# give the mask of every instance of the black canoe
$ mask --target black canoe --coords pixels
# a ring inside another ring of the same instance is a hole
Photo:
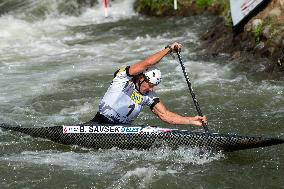
[[[223,151],[228,152],[247,149],[270,146],[284,143],[284,139],[247,136],[242,136],[231,134],[225,134],[193,132],[189,131],[145,126],[128,126],[124,128],[123,126],[103,126],[94,124],[85,128],[91,129],[92,133],[86,130],[82,133],[75,133],[73,128],[77,132],[76,127],[80,129],[83,125],[73,126],[36,127],[11,127],[2,123],[1,128],[16,131],[27,134],[34,137],[45,138],[58,143],[68,145],[78,145],[84,147],[98,149],[108,149],[113,147],[117,147],[123,149],[147,149],[151,147],[158,147],[165,144],[172,148],[176,148],[180,146],[195,147],[205,148],[216,151]],[[68,130],[72,130],[73,133],[66,133]],[[116,130],[117,127],[121,130]]]

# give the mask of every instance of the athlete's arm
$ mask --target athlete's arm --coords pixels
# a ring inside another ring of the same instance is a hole
[[[165,56],[173,49],[181,49],[182,45],[176,42],[172,44],[171,43],[170,48],[166,48],[150,56],[144,60],[130,66],[129,70],[129,74],[132,75],[136,75],[143,72],[144,71],[148,68],[149,68],[156,64]]]
[[[202,122],[203,122],[207,123],[207,119],[204,115],[203,117],[199,116],[191,117],[181,116],[175,113],[171,112],[164,106],[162,102],[158,102],[152,109],[152,112],[155,114],[163,121],[170,124],[189,124],[197,126],[202,126]]]

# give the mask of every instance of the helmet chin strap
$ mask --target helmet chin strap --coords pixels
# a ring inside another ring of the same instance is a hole
[[[143,81],[138,81],[138,90],[141,94],[140,90],[142,83],[145,82],[145,79],[141,80]]]

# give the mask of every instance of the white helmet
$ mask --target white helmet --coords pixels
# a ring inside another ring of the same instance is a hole
[[[145,77],[145,80],[156,86],[160,83],[162,78],[161,77],[161,71],[155,67],[151,67],[151,68],[146,69],[143,73]]]

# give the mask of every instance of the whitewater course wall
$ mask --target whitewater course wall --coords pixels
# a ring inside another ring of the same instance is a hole
[[[152,16],[185,16],[205,14],[213,15],[217,15],[216,19],[208,29],[201,37],[203,41],[202,48],[206,49],[205,53],[210,56],[217,56],[224,53],[230,55],[230,62],[234,61],[240,63],[251,71],[260,71],[258,70],[253,70],[254,66],[251,64],[260,64],[264,65],[262,71],[267,73],[268,77],[274,78],[283,78],[284,74],[284,0],[231,0],[231,2],[228,0],[177,0],[178,7],[177,11],[173,9],[173,0],[136,0],[135,9],[141,14]]]

